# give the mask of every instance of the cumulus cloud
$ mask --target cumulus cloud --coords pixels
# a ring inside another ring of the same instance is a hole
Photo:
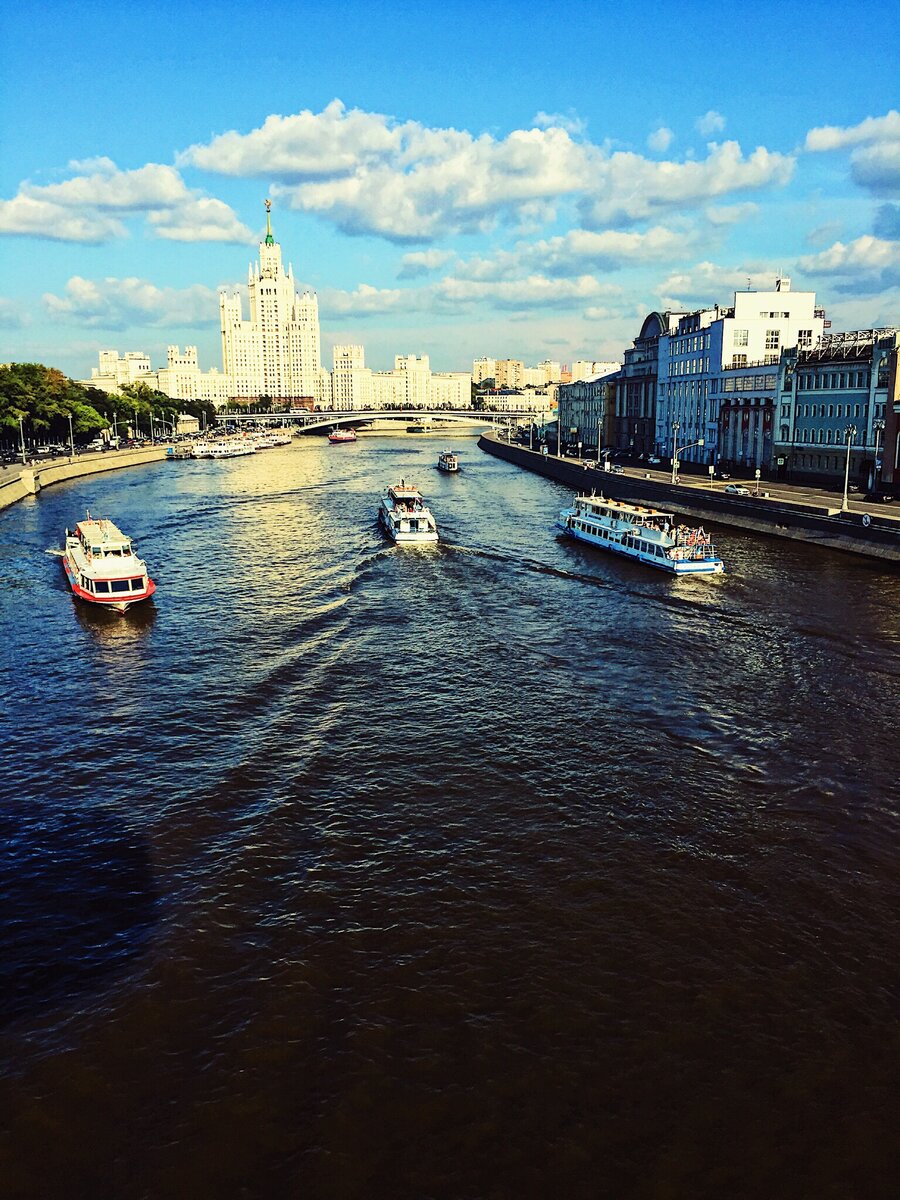
[[[591,228],[646,219],[658,210],[697,205],[730,192],[785,184],[793,173],[794,159],[759,147],[746,159],[736,141],[710,147],[706,161],[650,161],[637,154],[611,153],[610,148],[573,135],[584,131],[576,118],[539,112],[532,128],[515,130],[502,138],[450,128],[430,128],[413,121],[401,122],[383,114],[349,110],[337,99],[318,114],[307,110],[293,116],[269,116],[261,126],[243,135],[234,130],[188,149],[177,160],[209,171],[274,180],[272,194],[297,211],[316,214],[348,234],[373,234],[398,242],[427,242],[446,235],[489,232],[500,221],[532,229],[555,219],[559,203],[570,197],[580,202],[583,216]],[[670,131],[656,130],[656,146],[661,149]]]
[[[825,126],[812,129],[807,134],[805,148],[808,152],[823,152],[854,147],[850,157],[851,177],[855,183],[876,195],[888,196],[900,193],[900,112],[892,110],[881,117],[869,117],[852,127]]]
[[[335,289],[325,289],[318,294],[322,310],[326,315],[359,317],[380,316],[390,312],[417,311],[426,306],[428,293],[411,289],[385,289],[362,283],[352,292]]]
[[[561,236],[532,243],[522,243],[512,251],[500,252],[489,258],[474,258],[461,263],[454,272],[457,277],[468,279],[510,279],[531,272],[536,272],[553,277],[580,275],[587,271],[613,271],[628,263],[654,262],[679,259],[698,237],[658,226],[643,232],[609,230],[602,232],[575,230]]]
[[[864,235],[848,243],[836,242],[830,247],[816,254],[800,258],[798,265],[808,275],[831,278],[833,287],[838,291],[865,294],[870,294],[900,286],[900,242]]]
[[[660,153],[666,151],[669,147],[674,139],[674,134],[672,130],[665,126],[661,126],[651,133],[647,138],[647,145],[652,151]]]
[[[676,310],[728,304],[733,292],[751,288],[755,290],[769,290],[773,288],[777,272],[773,269],[760,264],[750,264],[740,268],[724,267],[709,261],[704,261],[687,270],[671,273],[655,290],[664,306]]]
[[[697,119],[695,126],[698,132],[705,137],[710,137],[724,130],[726,123],[725,116],[714,110],[708,110],[704,115]]]
[[[570,110],[567,114],[538,112],[533,119],[532,125],[538,128],[558,128],[563,129],[574,136],[580,135],[586,131],[586,122]]]
[[[618,291],[588,275],[565,279],[554,279],[540,274],[510,280],[472,280],[449,277],[435,285],[434,293],[436,301],[443,306],[451,305],[455,309],[481,303],[488,303],[494,308],[520,310],[580,306],[583,302]]]
[[[830,151],[858,145],[900,140],[900,112],[891,109],[886,115],[877,118],[869,117],[856,125],[847,127],[833,126],[825,126],[814,128],[806,134],[805,149],[810,152]]]
[[[24,181],[14,199],[0,202],[0,234],[36,236],[52,240],[99,244],[128,235],[124,219],[143,215],[159,236],[184,240],[250,242],[252,235],[227,205],[188,188],[174,167],[151,163],[134,170],[120,171],[109,158],[94,159],[69,164],[82,172],[67,180],[43,186]]]
[[[616,152],[598,168],[594,193],[580,201],[582,223],[589,228],[623,224],[649,218],[660,211],[698,205],[715,197],[773,186],[782,186],[790,182],[796,163],[793,157],[759,147],[745,158],[738,142],[729,141],[718,145],[711,145],[707,158],[699,161],[671,162],[654,162],[630,152]]]
[[[117,331],[137,325],[150,327],[207,326],[217,313],[218,301],[216,292],[199,284],[186,289],[161,288],[141,278],[107,278],[96,282],[76,275],[68,281],[63,297],[48,293],[43,296],[44,307],[53,319],[72,324]]]
[[[746,203],[724,206],[710,206],[705,211],[705,215],[711,224],[718,226],[735,224],[751,219],[759,213],[759,206],[751,201]]]
[[[403,256],[397,278],[404,279],[410,279],[424,276],[440,268],[454,257],[453,252],[434,249],[426,251],[412,252]]]

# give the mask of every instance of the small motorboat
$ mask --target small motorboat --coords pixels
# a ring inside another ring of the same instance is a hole
[[[441,470],[450,473],[454,473],[460,470],[459,460],[457,456],[454,452],[444,452],[439,455],[437,466]]]

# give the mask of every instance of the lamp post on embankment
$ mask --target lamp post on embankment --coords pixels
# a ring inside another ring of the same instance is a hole
[[[853,440],[857,431],[855,425],[847,425],[846,434],[847,448],[843,495],[840,512],[849,512],[848,490],[849,488],[849,479],[850,459]]]

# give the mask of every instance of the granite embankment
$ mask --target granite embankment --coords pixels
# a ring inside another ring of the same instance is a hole
[[[114,451],[80,455],[73,459],[63,458],[21,467],[7,468],[0,474],[0,510],[30,495],[35,495],[43,489],[56,483],[75,478],[164,460],[167,456],[167,446],[155,446],[149,448],[124,451]]]
[[[646,503],[686,516],[767,535],[788,538],[900,564],[900,517],[866,508],[855,502],[850,512],[841,512],[839,507],[807,502],[805,498],[791,499],[784,495],[736,496],[706,487],[698,480],[675,485],[636,471],[619,474],[584,468],[581,463],[535,452],[520,446],[507,444],[491,434],[482,435],[479,447],[493,455],[564,484],[581,493],[594,490],[615,499]]]

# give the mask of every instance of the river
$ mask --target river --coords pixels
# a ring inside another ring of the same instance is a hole
[[[553,524],[569,493],[455,440],[464,468],[457,477],[435,471],[438,440],[388,435],[330,447],[318,438],[246,458],[152,465],[61,484],[0,514],[0,663],[4,700],[0,872],[0,1087],[7,1115],[0,1145],[0,1192],[7,1197],[518,1198],[879,1197],[893,1195],[897,1089],[899,574],[871,562],[790,542],[720,531],[725,576],[680,581],[559,538]],[[87,508],[131,532],[159,587],[154,600],[122,617],[73,602],[52,549]],[[404,477],[423,488],[442,531],[439,547],[394,548],[374,520],[381,487]]]

